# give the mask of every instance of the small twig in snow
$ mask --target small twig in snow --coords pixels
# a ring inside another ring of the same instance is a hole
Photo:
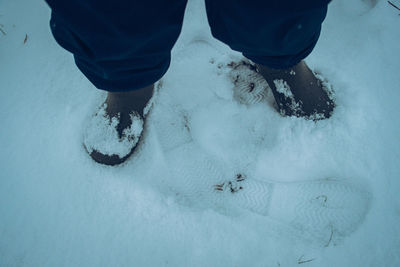
[[[0,24],[0,32],[4,35],[6,35],[6,32],[2,29],[4,25]]]
[[[314,260],[315,260],[315,258],[307,260],[303,260],[304,255],[302,255],[298,260],[298,264],[302,264],[310,262]]]
[[[333,228],[331,225],[331,233],[330,238],[325,246],[326,247],[328,247],[332,241],[333,237],[333,232],[334,234]]]
[[[395,4],[390,1],[387,1],[389,4],[395,8],[400,11],[400,8],[395,5]]]

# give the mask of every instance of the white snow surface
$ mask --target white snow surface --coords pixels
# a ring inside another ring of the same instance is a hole
[[[50,11],[44,2],[15,0],[0,2],[0,112],[1,116],[0,145],[0,266],[300,266],[400,266],[400,141],[398,102],[400,98],[400,61],[397,54],[400,37],[398,11],[385,1],[334,0],[330,5],[319,43],[306,61],[313,70],[323,75],[333,87],[337,106],[331,119],[315,122],[293,117],[282,117],[274,109],[270,93],[263,95],[267,100],[243,105],[234,95],[234,86],[225,64],[242,59],[241,55],[212,38],[207,23],[203,1],[190,0],[186,12],[183,31],[173,51],[171,67],[158,86],[159,90],[148,115],[143,143],[127,162],[117,167],[102,166],[92,161],[83,147],[84,131],[93,113],[104,100],[105,92],[96,90],[76,68],[71,55],[58,46],[51,36],[48,24]]]

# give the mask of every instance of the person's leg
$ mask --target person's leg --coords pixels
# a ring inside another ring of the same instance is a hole
[[[170,61],[170,52],[180,33],[185,8],[187,0],[176,0],[172,1],[156,0],[141,1],[119,0],[112,1],[102,0],[72,0],[68,1],[56,0],[47,0],[52,10],[52,14],[50,24],[54,37],[61,46],[73,53],[77,66],[97,88],[114,92],[128,91],[142,88],[155,82],[166,72]]]
[[[270,1],[222,0],[218,1],[206,0],[207,13],[213,36],[230,46],[234,50],[242,52],[244,56],[256,63],[259,71],[267,81],[271,88],[281,112],[290,115],[311,115],[316,112],[329,115],[333,107],[325,104],[329,99],[327,95],[322,89],[318,81],[302,60],[311,53],[319,37],[322,23],[327,13],[328,0],[310,0],[298,1],[292,0]],[[302,106],[301,114],[287,107],[293,105],[292,101],[283,94],[276,85],[279,80],[286,82],[292,92],[297,103]]]
[[[123,131],[130,128],[132,124],[132,112],[136,112],[142,117],[144,108],[153,93],[153,84],[164,75],[170,65],[170,52],[180,33],[187,0],[176,0],[172,1],[156,0],[139,1],[123,0],[108,1],[104,0],[72,0],[68,1],[58,0],[46,0],[52,10],[50,25],[53,34],[57,42],[65,49],[73,53],[76,64],[85,76],[99,89],[108,91],[108,95],[105,103],[102,107],[109,118],[118,118],[117,132],[119,137],[123,138]],[[104,155],[96,149],[89,148],[92,158],[99,162],[112,165],[122,162],[126,157],[114,154],[109,151]],[[138,139],[132,137],[131,140],[135,140],[135,144],[131,143],[133,151]]]

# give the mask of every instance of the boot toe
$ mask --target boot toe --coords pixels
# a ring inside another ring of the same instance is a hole
[[[120,121],[120,116],[110,118],[105,111],[105,105],[102,105],[98,112],[94,115],[89,123],[84,136],[83,145],[92,159],[99,163],[112,166],[124,162],[134,151],[138,143],[143,131],[144,120],[140,114],[134,111],[129,114],[130,118],[130,123],[124,129],[120,129],[119,125]]]

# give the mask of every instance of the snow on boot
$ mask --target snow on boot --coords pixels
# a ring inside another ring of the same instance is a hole
[[[144,121],[142,116],[137,111],[132,111],[128,116],[123,114],[118,113],[118,116],[110,117],[106,112],[107,104],[104,103],[90,121],[86,130],[84,138],[84,145],[91,158],[99,163],[112,166],[124,162],[134,151],[142,134]],[[126,123],[122,127],[122,120]]]
[[[256,64],[258,72],[266,79],[272,91],[278,107],[278,111],[283,115],[290,116],[304,117],[310,119],[317,120],[329,118],[332,114],[335,104],[328,89],[314,74],[307,66],[304,61],[302,61],[291,68],[283,69],[274,69],[261,65]]]
[[[153,84],[141,89],[124,92],[109,92],[106,100],[89,122],[84,138],[84,146],[92,159],[99,163],[112,166],[124,162],[134,151],[139,142],[144,126],[144,118],[152,106],[152,99],[154,86]]]

